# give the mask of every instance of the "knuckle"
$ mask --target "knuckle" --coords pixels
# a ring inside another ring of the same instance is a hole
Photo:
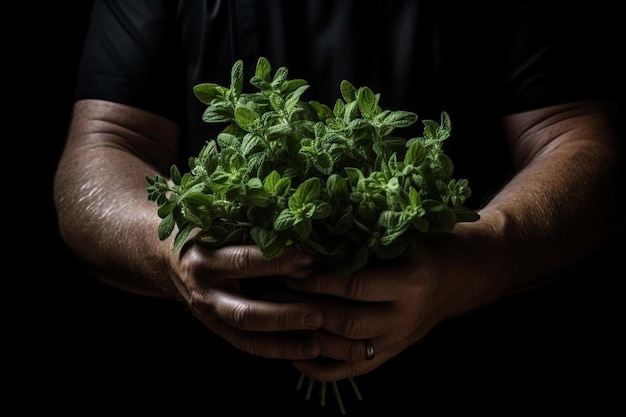
[[[256,345],[252,336],[247,334],[243,334],[238,340],[237,344],[237,348],[245,352],[252,354],[256,354],[258,353],[254,350]]]
[[[251,325],[251,317],[252,313],[249,305],[244,303],[237,303],[232,309],[228,319],[231,325],[243,330],[249,330]]]
[[[281,343],[278,343],[274,345],[274,350],[273,354],[275,358],[286,358],[289,356],[288,353],[289,350],[285,344]]]
[[[350,299],[363,299],[365,295],[365,287],[363,284],[363,280],[359,278],[358,274],[352,274],[348,279],[346,287],[346,297]]]
[[[282,258],[281,256],[277,256],[267,260],[267,263],[269,270],[275,273],[281,271],[282,263]]]
[[[250,249],[246,247],[238,247],[232,249],[231,253],[231,262],[235,270],[242,271],[247,271],[251,269]]]
[[[241,350],[250,354],[270,358],[284,358],[288,357],[288,347],[281,343],[273,343],[269,349],[268,349],[266,344],[263,343],[263,339],[254,334],[244,333],[246,334],[241,335],[237,341],[236,347]]]
[[[188,290],[186,295],[188,304],[191,310],[198,312],[203,311],[206,304],[204,295],[200,292],[193,289]]]
[[[339,321],[338,327],[338,331],[341,336],[351,339],[358,338],[361,332],[362,328],[361,322],[356,320],[352,317],[346,317]]]
[[[284,311],[280,311],[276,316],[275,322],[276,326],[277,329],[282,330],[287,329],[288,327],[288,316]]]

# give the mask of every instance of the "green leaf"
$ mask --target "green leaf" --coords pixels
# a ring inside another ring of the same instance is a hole
[[[288,244],[287,234],[279,232],[274,229],[267,229],[259,227],[253,227],[250,232],[251,237],[260,248],[265,259],[271,259],[277,256]]]
[[[264,183],[264,188],[269,192],[277,196],[286,196],[291,186],[291,179],[288,177],[281,177],[279,173],[274,170],[265,178]]]
[[[170,177],[172,181],[175,185],[180,185],[182,179],[181,174],[177,166],[176,165],[172,165],[170,169]]]
[[[277,183],[275,187],[274,188],[274,194],[278,196],[287,196],[291,188],[291,179],[288,177],[282,177]]]
[[[476,221],[480,219],[480,215],[475,211],[466,207],[459,207],[454,209],[454,212],[456,216],[456,220],[459,222],[472,222]]]
[[[230,89],[232,94],[238,96],[242,93],[243,89],[243,60],[238,60],[233,64],[231,71],[231,82]]]
[[[277,230],[285,230],[292,229],[296,223],[297,219],[292,212],[288,209],[284,209],[277,217],[274,222],[274,228]]]
[[[420,232],[425,233],[429,230],[429,223],[425,218],[416,216],[411,220],[411,224],[413,228]]]
[[[441,111],[440,128],[440,137],[444,138],[445,139],[449,137],[451,133],[451,124],[449,115],[447,112],[443,111],[442,113]]]
[[[319,152],[313,160],[313,164],[318,171],[322,174],[326,176],[331,174],[333,169],[333,159],[328,152]]]
[[[357,92],[357,100],[360,112],[363,117],[367,119],[371,120],[377,115],[380,110],[378,107],[378,103],[379,97],[373,93],[371,89],[367,87],[360,87]]]
[[[246,156],[248,156],[256,150],[261,147],[261,139],[259,135],[255,134],[247,134],[243,137],[243,141],[241,143],[241,153]],[[235,142],[230,146],[235,146]],[[259,151],[263,151],[260,148]]]
[[[274,170],[267,175],[263,181],[263,185],[264,187],[268,192],[275,193],[276,189],[277,189],[278,183],[281,179],[281,177],[279,173],[275,170]]]
[[[189,236],[191,232],[195,227],[192,223],[185,223],[179,230],[174,240],[172,251],[175,252],[179,251],[186,241]]]
[[[309,101],[309,104],[312,106],[316,113],[319,119],[323,121],[327,119],[334,118],[334,114],[332,109],[328,106],[324,104],[317,101]]]
[[[287,94],[291,93],[301,87],[307,85],[307,81],[303,79],[294,79],[292,80],[288,80],[282,83],[280,90],[282,94]]]
[[[328,202],[323,201],[316,204],[315,205],[315,210],[312,216],[310,217],[313,219],[323,219],[329,217],[333,212],[333,206],[328,203]]]
[[[171,211],[167,216],[163,218],[159,224],[158,231],[158,236],[160,240],[164,240],[168,238],[171,234],[176,224],[174,217]]]
[[[246,196],[250,201],[254,205],[260,207],[267,207],[272,201],[272,197],[263,186],[260,179],[256,178],[252,178],[248,183],[246,189]]]
[[[349,125],[351,121],[357,119],[360,115],[359,106],[357,101],[355,101],[348,103],[345,107],[343,117],[343,122],[347,125]]]
[[[285,108],[288,112],[292,112],[300,100],[301,95],[310,87],[306,84],[300,86],[295,90],[291,92],[287,95],[287,99],[285,104]]]
[[[260,117],[258,113],[254,110],[246,106],[240,106],[235,109],[235,120],[238,125],[244,130],[248,132],[253,132],[258,126],[260,122]]]
[[[229,147],[233,147],[237,148],[241,146],[241,140],[235,135],[230,133],[222,132],[218,134],[216,141],[218,145],[223,149]]]
[[[210,106],[205,109],[202,116],[202,120],[207,123],[222,123],[229,122],[233,120],[233,116],[232,109],[225,107]]]
[[[285,108],[285,99],[281,96],[273,92],[269,94],[269,98],[270,104],[275,111],[280,112],[284,110]]]
[[[255,77],[259,78],[259,79],[269,83],[271,80],[271,71],[272,67],[268,60],[264,57],[260,57],[257,62],[255,70]]]
[[[292,129],[291,125],[285,123],[283,124],[275,125],[271,126],[267,129],[265,134],[268,139],[274,139],[283,136],[289,135],[292,131]]]
[[[333,174],[328,177],[326,183],[326,187],[329,194],[329,200],[340,200],[348,197],[348,193],[349,193],[346,181],[347,180],[337,174]]]
[[[312,177],[307,179],[299,185],[294,194],[290,199],[290,208],[292,199],[298,208],[299,207],[303,206],[307,203],[311,203],[315,202],[318,198],[320,194],[321,188],[321,183],[320,178],[316,177]]]
[[[247,170],[248,165],[246,160],[242,154],[241,154],[240,150],[232,147],[222,149],[220,156],[220,161],[224,170],[239,177],[243,177]]]
[[[337,99],[334,105],[333,109],[333,113],[337,119],[343,119],[345,111],[345,106],[346,108],[345,102],[340,99]]]
[[[340,89],[342,97],[346,104],[357,100],[357,90],[354,86],[353,84],[346,80],[343,80],[340,84]]]
[[[299,239],[303,240],[307,240],[309,237],[311,233],[312,229],[312,223],[310,219],[309,218],[305,218],[298,222],[294,225],[294,230]]]
[[[364,175],[359,169],[352,167],[345,167],[344,169],[347,174],[348,179],[350,184],[352,187],[356,187],[359,182],[364,179]]]
[[[250,80],[250,84],[258,89],[262,91],[267,91],[271,90],[271,86],[269,81],[264,80],[256,76],[253,76]]]
[[[366,119],[360,118],[359,118],[351,120],[347,125],[346,128],[349,130],[356,131],[369,128],[372,124]]]
[[[427,155],[427,151],[422,144],[418,142],[414,142],[408,149],[405,155],[404,162],[411,165],[418,166],[422,164],[425,160]]]
[[[416,113],[405,111],[393,111],[388,114],[385,118],[383,122],[386,125],[392,126],[394,128],[398,128],[407,127],[412,125],[419,119]]]
[[[285,67],[281,67],[277,69],[271,82],[271,85],[274,90],[279,90],[279,88],[287,79],[288,73],[288,69]]]
[[[215,97],[221,97],[224,88],[217,84],[213,83],[201,83],[193,87],[193,92],[200,102],[208,106]]]

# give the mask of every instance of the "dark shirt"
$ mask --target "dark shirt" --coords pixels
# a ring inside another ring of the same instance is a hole
[[[443,147],[455,163],[457,177],[468,178],[473,190],[472,205],[482,204],[510,174],[510,165],[498,118],[502,115],[574,100],[606,97],[612,90],[603,88],[606,77],[596,77],[601,44],[593,20],[572,5],[562,8],[560,2],[507,2],[373,1],[364,6],[360,1],[165,1],[161,0],[121,1],[96,1],[80,70],[76,98],[100,98],[140,107],[178,121],[185,131],[180,156],[180,166],[222,127],[201,122],[203,106],[192,93],[193,86],[204,81],[229,85],[230,69],[236,59],[243,59],[247,81],[252,76],[258,57],[267,57],[274,69],[286,65],[290,78],[304,78],[311,86],[303,98],[333,105],[340,95],[339,84],[344,78],[358,87],[368,86],[381,95],[381,105],[386,109],[415,111],[421,119],[439,120],[441,110],[450,113],[453,135]],[[421,122],[399,133],[411,137],[420,133]]]
[[[602,2],[584,8],[571,2],[535,1],[463,2],[394,0],[344,1],[96,0],[79,72],[75,99],[104,99],[139,107],[179,122],[183,132],[179,168],[223,127],[201,122],[204,107],[192,93],[193,86],[206,81],[229,85],[231,65],[241,58],[249,80],[260,55],[268,58],[273,68],[288,67],[290,78],[304,78],[311,86],[303,98],[331,104],[340,97],[339,84],[344,79],[380,94],[383,108],[415,111],[421,119],[438,119],[441,110],[450,113],[453,135],[443,146],[455,164],[455,177],[469,178],[474,207],[484,203],[511,174],[511,165],[499,120],[504,115],[576,100],[615,98],[609,56],[614,44],[600,37],[605,34]],[[356,378],[366,399],[356,403],[346,380],[340,385],[349,416],[378,416],[425,415],[427,409],[459,409],[494,412],[500,400],[508,406],[500,415],[510,415],[527,401],[547,392],[559,399],[547,377],[561,384],[573,372],[567,359],[539,360],[562,346],[544,347],[540,340],[559,319],[549,316],[547,328],[522,330],[543,320],[531,307],[515,310],[515,303],[495,308],[496,316],[481,312],[440,325],[421,343],[367,375]],[[203,415],[242,415],[253,412],[274,416],[339,415],[329,385],[327,407],[319,408],[315,390],[311,401],[304,401],[304,391],[295,391],[298,374],[288,363],[253,357],[237,351],[176,307],[164,313],[149,304],[150,317],[119,317],[129,328],[108,330],[118,339],[101,341],[94,371],[111,378],[110,386],[89,393],[98,404],[116,403],[137,389],[151,405],[177,403],[203,411]],[[420,122],[406,131],[406,138],[419,134]],[[572,383],[562,398],[568,398],[577,383]],[[138,301],[131,296],[129,306]]]

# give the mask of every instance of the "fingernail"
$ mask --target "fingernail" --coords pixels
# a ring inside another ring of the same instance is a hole
[[[310,358],[314,358],[312,345],[308,344],[307,344],[300,346],[299,352],[303,357]]]
[[[316,315],[312,313],[309,313],[304,316],[303,321],[303,322],[306,327],[313,328],[318,328],[319,324]]]

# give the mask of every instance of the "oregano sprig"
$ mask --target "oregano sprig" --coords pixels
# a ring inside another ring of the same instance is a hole
[[[288,79],[288,69],[282,66],[273,73],[268,59],[260,57],[250,84],[256,92],[244,92],[243,61],[236,61],[232,68],[229,87],[207,82],[193,88],[194,95],[207,106],[201,118],[208,123],[222,123],[226,125],[214,140],[209,140],[196,157],[189,158],[189,171],[183,174],[173,165],[170,171],[171,184],[164,176],[146,177],[148,198],[158,204],[158,213],[162,220],[158,233],[162,240],[178,229],[172,250],[179,250],[194,229],[199,229],[193,240],[201,246],[214,247],[238,243],[257,244],[267,259],[272,258],[288,245],[313,253],[323,265],[340,274],[349,273],[364,266],[370,258],[387,259],[411,253],[414,240],[426,233],[450,233],[457,222],[478,220],[478,214],[464,205],[471,192],[467,179],[453,179],[453,163],[443,151],[443,142],[450,137],[451,126],[448,114],[442,111],[440,121],[423,120],[423,136],[406,139],[393,133],[397,129],[413,125],[419,117],[413,112],[380,108],[380,96],[367,87],[357,88],[345,79],[340,85],[341,96],[332,107],[316,101],[304,101],[302,96],[310,86],[303,79]]]

